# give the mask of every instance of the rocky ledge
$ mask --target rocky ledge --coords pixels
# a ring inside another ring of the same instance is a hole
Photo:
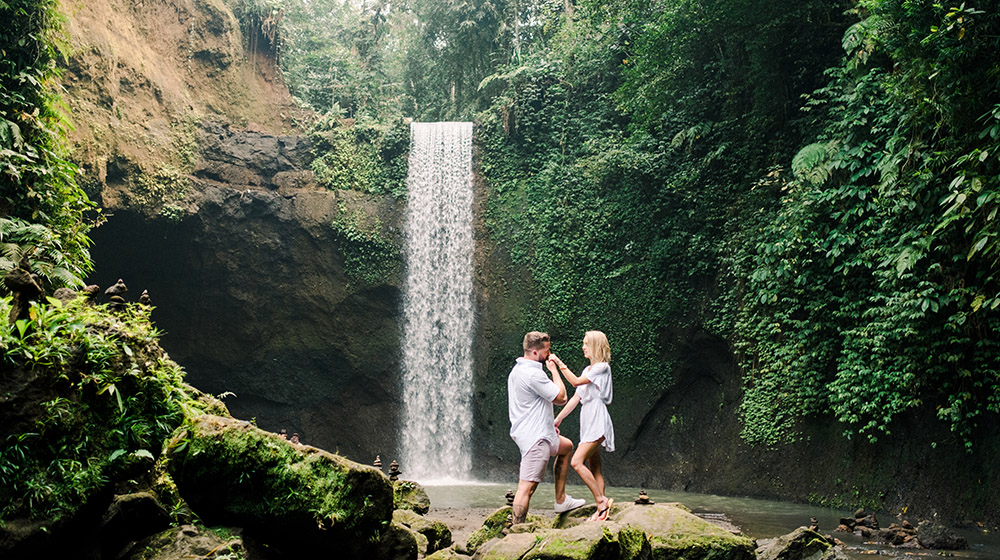
[[[482,528],[471,536],[464,547],[455,546],[428,556],[428,560],[468,557],[485,560],[576,559],[628,560],[639,559],[673,559],[754,560],[755,541],[741,535],[736,535],[698,517],[679,504],[635,505],[613,506],[611,521],[593,522],[587,520],[594,510],[593,505],[559,515],[553,520],[530,515],[528,522],[507,527],[506,522],[511,511],[509,507],[501,508],[488,517]]]

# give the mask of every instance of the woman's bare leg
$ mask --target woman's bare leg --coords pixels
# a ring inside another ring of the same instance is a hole
[[[605,481],[602,472],[602,462],[600,450],[600,446],[598,446],[597,451],[590,456],[589,465],[591,471],[594,477],[601,495],[605,495]]]
[[[603,507],[606,501],[603,491],[603,481],[599,484],[593,473],[586,465],[588,459],[592,459],[595,453],[599,454],[601,440],[594,442],[581,442],[577,448],[571,460],[570,464],[574,469],[593,494],[595,501],[599,508]]]

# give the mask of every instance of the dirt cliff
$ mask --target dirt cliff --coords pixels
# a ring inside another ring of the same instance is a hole
[[[343,214],[369,216],[388,240],[398,238],[399,204],[392,198],[318,187],[309,166],[315,151],[297,124],[312,117],[295,106],[272,58],[248,48],[235,13],[221,0],[62,0],[68,49],[61,80],[73,123],[72,158],[80,165],[90,197],[98,203],[107,222],[92,232],[95,270],[90,280],[106,287],[121,276],[131,288],[130,301],[147,289],[156,307],[152,318],[166,333],[161,344],[187,369],[189,382],[208,392],[228,395],[227,404],[236,417],[255,420],[265,430],[299,432],[304,441],[368,463],[378,453],[391,454],[396,434],[399,290],[397,277],[373,285],[355,280],[346,271],[342,240],[330,225]]]

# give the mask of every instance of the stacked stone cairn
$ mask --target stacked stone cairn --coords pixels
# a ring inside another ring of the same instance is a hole
[[[888,528],[880,528],[875,514],[867,514],[862,510],[858,510],[853,518],[841,518],[840,524],[837,528],[837,532],[851,532],[866,539],[887,544],[894,547],[908,549],[929,549],[956,550],[968,548],[967,540],[963,537],[955,534],[940,524],[929,521],[923,521],[916,527],[907,520],[903,520],[899,523],[892,523]]]

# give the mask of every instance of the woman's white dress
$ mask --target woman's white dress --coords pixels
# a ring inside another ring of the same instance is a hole
[[[582,406],[580,416],[580,442],[592,442],[604,437],[602,445],[609,452],[614,451],[614,436],[613,425],[607,407],[612,401],[613,394],[610,365],[604,361],[585,368],[581,374],[589,379],[590,383],[578,386],[576,390],[580,397],[580,401]]]

